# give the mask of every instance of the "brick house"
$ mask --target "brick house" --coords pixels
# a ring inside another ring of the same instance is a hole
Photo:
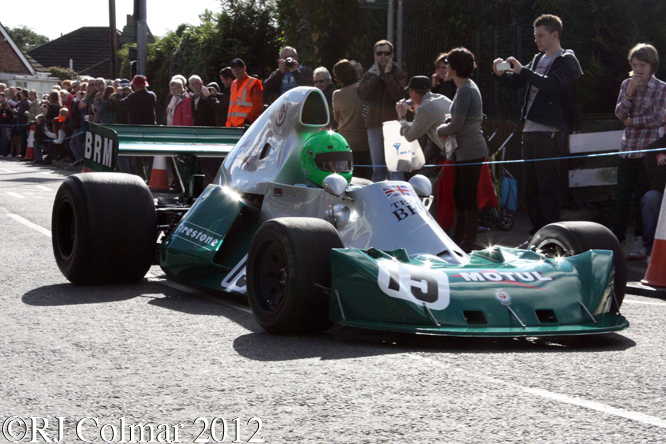
[[[49,92],[54,84],[59,84],[59,78],[49,76],[49,71],[27,54],[20,50],[10,36],[2,24],[0,22],[0,83],[4,83],[8,86],[18,86],[25,89],[35,89],[40,95]]]

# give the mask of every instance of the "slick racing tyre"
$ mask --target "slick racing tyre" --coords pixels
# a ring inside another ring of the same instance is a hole
[[[322,287],[331,288],[331,249],[344,247],[336,229],[326,221],[314,218],[293,217],[272,219],[264,223],[256,233],[251,244],[248,257],[247,284],[249,301],[254,317],[260,326],[271,333],[285,334],[316,333],[326,330],[331,324],[328,319],[329,297]]]
[[[52,214],[52,245],[57,264],[64,276],[73,284],[92,285],[134,283],[142,279],[152,264],[156,248],[157,232],[157,221],[152,194],[144,182],[137,176],[119,173],[84,173],[74,175],[65,180],[57,192]]]
[[[543,254],[549,257],[578,255],[592,249],[612,250],[614,254],[615,277],[614,288],[615,297],[611,306],[611,312],[618,312],[624,298],[627,279],[627,268],[626,259],[621,245],[614,234],[605,226],[591,222],[558,222],[543,227],[533,236],[528,245],[528,249],[535,248]]]

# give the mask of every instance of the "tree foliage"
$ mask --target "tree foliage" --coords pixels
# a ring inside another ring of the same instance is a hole
[[[53,66],[48,68],[50,75],[54,77],[58,77],[61,81],[66,79],[73,80],[78,79],[78,75],[75,71],[68,68]]]
[[[13,28],[8,28],[6,29],[12,39],[18,47],[20,49],[25,52],[29,51],[41,45],[50,41],[48,37],[38,34],[31,29],[24,25]]]

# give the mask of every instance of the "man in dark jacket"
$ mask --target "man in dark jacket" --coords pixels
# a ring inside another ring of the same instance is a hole
[[[192,109],[192,114],[194,121],[194,126],[215,126],[215,119],[214,98],[211,94],[209,88],[205,86],[201,78],[197,75],[193,75],[188,79],[189,85],[193,92],[191,99]]]
[[[287,91],[298,86],[313,86],[313,73],[311,69],[298,63],[298,57],[296,49],[287,45],[281,50],[278,62],[279,66],[269,77],[263,85],[264,89],[264,94],[270,101],[274,101],[278,97]]]
[[[525,121],[523,132],[523,158],[527,161],[524,165],[524,195],[526,207],[532,226],[530,231],[532,235],[543,226],[560,220],[560,210],[561,204],[559,184],[560,178],[559,160],[551,161],[538,161],[540,159],[561,157],[564,138],[572,120],[573,100],[577,79],[583,73],[573,51],[562,49],[560,42],[562,23],[559,17],[547,14],[538,17],[534,23],[535,41],[540,51],[528,65],[524,66],[514,57],[507,58],[510,67],[498,67],[504,60],[496,59],[493,64],[494,73],[506,85],[513,88],[526,88],[524,103],[521,119]]]
[[[142,75],[136,75],[131,82],[134,92],[123,98],[117,98],[112,94],[111,100],[117,100],[118,108],[123,109],[128,111],[128,123],[132,125],[156,125],[156,116],[155,111],[156,97],[155,93],[146,89],[149,86],[146,77]],[[136,172],[145,180],[149,180],[152,164],[152,157],[136,157]],[[118,163],[119,169],[124,172],[130,172],[133,168],[130,166],[131,158],[126,156],[118,156]]]
[[[395,107],[397,102],[405,97],[405,89],[408,79],[408,74],[393,61],[393,46],[388,40],[381,40],[374,44],[374,55],[375,63],[361,78],[357,92],[359,97],[367,103],[367,111],[365,119],[371,159],[373,166],[373,173],[372,178],[373,182],[385,180],[388,173],[384,153],[383,122],[397,120],[398,116]],[[404,180],[404,174],[400,172],[393,172],[388,175],[391,180]]]

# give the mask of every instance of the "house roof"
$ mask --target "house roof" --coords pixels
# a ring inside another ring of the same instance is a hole
[[[57,66],[69,69],[71,58],[74,71],[96,77],[109,77],[110,42],[109,27],[82,27],[58,38],[29,51],[28,54],[45,67]],[[119,36],[120,31],[116,30]]]
[[[9,70],[13,72],[23,74],[35,75],[36,67],[31,64],[24,52],[20,50],[2,24],[0,22],[0,34],[3,38],[3,43],[9,46],[7,47],[8,54],[3,55],[6,57],[10,54],[18,64],[14,64],[13,69]]]

